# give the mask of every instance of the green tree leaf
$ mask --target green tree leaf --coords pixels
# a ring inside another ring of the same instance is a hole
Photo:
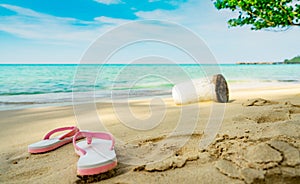
[[[300,0],[213,0],[215,7],[219,10],[224,9],[228,9],[232,11],[239,11],[239,14],[237,18],[233,18],[228,20],[228,24],[233,27],[240,26],[249,25],[253,26],[250,29],[257,30],[268,28],[285,28],[291,26],[300,26]]]

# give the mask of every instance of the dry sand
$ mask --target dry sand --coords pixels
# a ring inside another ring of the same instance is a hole
[[[57,127],[73,125],[78,125],[84,129],[97,130],[101,129],[99,123],[90,122],[95,114],[87,110],[80,113],[81,119],[87,120],[76,123],[76,118],[72,107],[49,107],[30,109],[6,111],[0,112],[0,142],[0,183],[80,183],[89,182],[129,184],[134,183],[299,183],[300,176],[300,85],[273,87],[255,89],[235,89],[230,92],[230,103],[224,104],[205,102],[176,107],[171,99],[165,98],[163,106],[159,101],[155,101],[149,106],[150,100],[133,100],[128,103],[120,101],[114,103],[114,108],[110,102],[97,103],[98,115],[103,124],[115,137],[117,142],[115,147],[119,163],[116,169],[107,173],[80,179],[76,175],[76,164],[78,157],[74,152],[72,143],[48,153],[40,154],[27,154],[27,145],[41,139],[45,133]],[[203,134],[209,118],[221,118],[222,124],[219,130],[216,125],[217,135],[208,147],[199,149],[199,143],[208,136]],[[218,117],[211,117],[212,107],[219,112]],[[142,124],[147,125],[148,130],[138,130],[129,127],[143,128]],[[170,136],[178,126],[180,129],[177,134]],[[222,110],[226,111],[222,117]],[[86,109],[83,104],[81,109]],[[129,116],[128,113],[135,115]]]

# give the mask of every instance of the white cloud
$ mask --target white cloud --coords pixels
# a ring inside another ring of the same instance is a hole
[[[108,5],[115,4],[120,4],[124,3],[120,0],[93,0],[99,3]]]
[[[228,28],[227,21],[229,18],[236,17],[237,12],[225,11],[227,10],[219,11],[216,9],[211,1],[190,0],[185,3],[180,4],[178,8],[173,10],[164,10],[158,9],[150,11],[139,11],[135,14],[141,19],[152,19],[172,21],[187,27],[204,39],[213,52],[220,62],[234,63],[238,60],[255,61],[259,60],[276,61],[280,61],[284,58],[299,54],[300,46],[294,44],[300,42],[300,36],[299,38],[300,29],[296,28],[284,32],[256,31],[251,31],[249,27]]]
[[[102,23],[104,23],[118,25],[128,22],[130,21],[127,19],[120,19],[103,16],[99,16],[101,17],[97,17],[93,19]]]
[[[134,14],[141,19],[150,19],[165,20],[169,21],[178,22],[178,23],[183,21],[184,19],[184,17],[179,15],[173,15],[175,14],[171,11],[167,11],[159,9],[155,9],[157,10],[149,11],[139,11]]]
[[[285,32],[278,33],[262,31],[250,31],[249,28],[236,28],[228,29],[226,22],[230,16],[234,16],[231,12],[215,10],[211,1],[190,0],[188,2],[180,4],[178,8],[173,10],[166,10],[158,9],[151,11],[138,11],[136,14],[140,20],[149,19],[165,20],[175,22],[184,26],[196,33],[206,42],[220,62],[228,62],[232,63],[241,60],[271,60],[280,61],[285,58],[290,58],[295,55],[299,55],[300,45],[299,28],[292,29]],[[31,41],[37,40],[43,43],[66,44],[78,47],[84,47],[89,43],[108,30],[130,21],[125,19],[119,19],[103,16],[94,18],[94,21],[85,21],[72,18],[56,17],[51,15],[45,14],[21,7],[4,4],[0,4],[0,6],[15,12],[17,14],[8,16],[0,16],[0,30]],[[133,30],[128,30],[121,36],[107,41],[107,44],[112,44],[120,39],[126,39],[139,34],[154,34],[150,31],[156,29],[161,29],[161,35],[171,35],[170,31],[166,33],[161,24],[154,27],[149,27],[146,29],[137,28]],[[171,32],[179,37],[181,33]],[[136,49],[132,49],[132,53],[136,53]],[[64,56],[66,52],[60,54]],[[24,58],[28,56],[24,53]],[[127,53],[123,55],[131,55]]]
[[[37,12],[30,9],[20,7],[6,4],[0,4],[0,6],[15,12],[17,13],[15,15],[7,16],[0,16],[0,30],[22,38],[30,39],[39,40],[43,42],[60,43],[73,43],[75,44],[79,42],[90,42],[97,38],[101,34],[106,30],[112,27],[125,22],[127,20],[121,19],[116,19],[102,16],[97,18],[93,21],[86,21],[80,20],[73,18],[68,18],[58,17],[50,15]]]
[[[226,22],[226,17],[227,19],[229,15],[232,15],[232,13],[221,12],[221,14],[212,6],[214,6],[212,2],[208,1],[191,0],[184,3],[179,4],[179,6],[177,9],[169,10],[158,9],[150,11],[139,11],[134,14],[139,17],[141,19],[151,19],[166,20],[171,21],[187,26],[191,28],[198,25],[204,25],[204,24],[208,25],[212,23],[215,25],[216,21],[221,22]]]

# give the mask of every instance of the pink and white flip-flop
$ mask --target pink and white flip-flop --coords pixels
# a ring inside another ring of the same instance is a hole
[[[108,133],[104,132],[99,132],[79,131],[73,138],[73,144],[76,152],[80,157],[77,164],[77,172],[80,176],[100,174],[111,170],[117,166],[117,161],[116,154],[114,148],[115,141],[112,135]],[[86,137],[86,140],[81,141],[76,144],[77,137]]]
[[[73,126],[71,127],[64,127],[55,129],[46,134],[44,138],[40,141],[29,145],[28,148],[28,152],[33,153],[42,153],[50,151],[62,146],[73,141],[73,137],[79,130],[77,127]],[[58,132],[67,131],[65,130],[70,130],[70,131],[61,135],[56,137],[50,138],[51,135]]]

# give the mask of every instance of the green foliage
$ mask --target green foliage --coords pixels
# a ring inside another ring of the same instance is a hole
[[[289,60],[285,59],[287,60],[284,60],[285,65],[286,64],[300,64],[300,56],[298,56],[293,58]]]
[[[251,29],[256,30],[267,28],[285,28],[291,26],[300,26],[300,0],[213,0],[215,6],[218,10],[225,9],[229,9],[233,11],[238,11],[239,13],[238,18],[233,18],[228,21],[229,25],[233,27],[240,26],[248,25],[252,25]]]

